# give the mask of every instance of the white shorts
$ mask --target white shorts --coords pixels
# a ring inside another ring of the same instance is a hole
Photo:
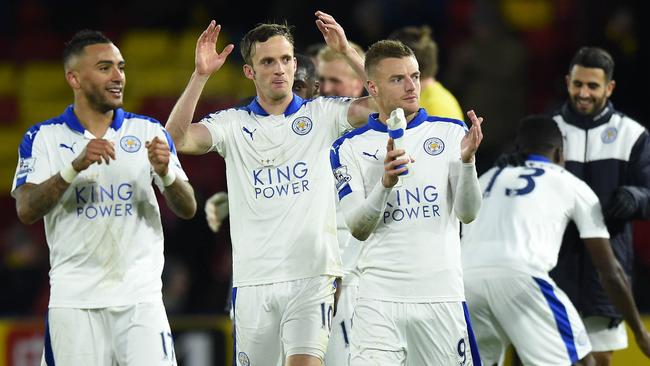
[[[323,360],[331,327],[335,287],[334,276],[319,276],[298,280],[271,284],[233,288],[232,300],[234,317],[235,357],[237,366],[262,365],[282,365],[287,357],[293,355],[310,355]]]
[[[170,327],[162,301],[132,305],[94,309],[50,308],[46,320],[45,347],[41,365],[103,366],[122,365],[177,365]]]
[[[576,309],[562,290],[549,278],[536,278],[521,272],[507,271],[497,275],[473,274],[467,271],[464,277],[466,297],[483,363],[489,365],[495,364],[511,342],[524,364],[541,365],[568,365],[576,363],[590,352],[591,346],[584,326]]]
[[[596,316],[592,316],[590,317],[584,317],[583,320],[585,326],[594,352],[604,352],[624,349],[627,348],[628,344],[627,334],[624,321],[614,326],[611,326],[611,318]]]
[[[326,354],[325,353],[324,366],[345,366],[349,365],[350,359],[350,339],[352,324],[352,319],[358,291],[358,284],[351,285],[343,285],[341,291],[337,307],[337,311],[332,320],[332,328]]]
[[[460,302],[436,303],[400,303],[366,299],[358,299],[354,313],[351,341],[351,365],[355,366],[452,365],[475,365],[473,360],[479,357],[465,305]]]

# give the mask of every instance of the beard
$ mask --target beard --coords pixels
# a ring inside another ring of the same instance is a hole
[[[571,105],[574,111],[582,115],[591,117],[597,115],[603,109],[607,102],[607,98],[603,96],[602,98],[595,97],[585,98],[580,98],[577,96],[571,96],[570,101],[571,101]],[[586,110],[582,107],[580,101],[583,100],[588,100],[591,106]]]
[[[99,112],[104,113],[122,107],[123,103],[122,98],[118,99],[112,100],[106,95],[107,92],[103,89],[102,89],[96,87],[91,89],[84,92],[85,95],[91,107],[95,110]]]

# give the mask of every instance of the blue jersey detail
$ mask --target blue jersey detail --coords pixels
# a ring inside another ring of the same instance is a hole
[[[44,356],[45,362],[47,366],[55,366],[55,362],[53,352],[51,341],[49,322],[49,314],[46,314],[45,324],[44,345]]]
[[[345,140],[353,138],[355,136],[360,135],[372,129],[369,124],[366,124],[347,133],[338,138],[333,144],[330,150],[330,162],[332,170],[334,171],[341,167],[340,159],[339,154],[339,150],[341,146]],[[350,185],[346,183],[344,187],[339,190],[338,195],[340,200],[348,194],[352,192]]]
[[[527,156],[527,160],[534,161],[538,161],[542,162],[553,163],[548,157],[542,155],[534,154],[530,154]]]
[[[552,285],[546,281],[540,278],[533,277],[539,286],[554,316],[558,330],[564,342],[570,359],[572,364],[578,363],[579,359],[576,349],[573,332],[571,326],[565,306],[556,296]]]
[[[475,366],[482,366],[479,350],[475,336],[473,332],[472,325],[471,326],[470,316],[466,302],[463,301],[462,303],[467,329],[469,341],[473,364]]]
[[[455,124],[463,128],[466,133],[468,130],[467,125],[462,121],[450,118],[446,118],[434,116],[428,116],[426,111],[424,108],[420,108],[415,116],[412,120],[407,123],[407,129],[411,129],[416,127],[425,122],[442,122]],[[382,132],[387,132],[388,130],[387,126],[378,119],[378,113],[374,113],[369,115],[368,121],[368,125],[373,129]]]
[[[71,129],[80,133],[84,133],[85,129],[78,119],[74,112],[74,105],[69,105],[61,116],[60,116]],[[125,113],[123,109],[117,107],[114,111],[113,121],[110,126],[116,131],[120,129],[123,123],[125,117]],[[140,118],[151,119],[150,117],[146,117],[143,116]]]
[[[287,107],[284,112],[285,117],[289,116],[297,112],[306,102],[302,98],[297,95],[293,94],[293,98]],[[259,104],[257,96],[251,102],[247,107],[240,108],[261,116],[269,116],[269,113]]]

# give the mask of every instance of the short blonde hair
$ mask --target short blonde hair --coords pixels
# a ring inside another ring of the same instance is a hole
[[[328,46],[324,46],[326,47],[321,48],[317,55],[318,61],[321,62],[330,62],[336,60],[345,60],[344,56],[340,53],[332,49]],[[360,46],[353,42],[349,42],[350,46],[364,59],[365,54],[364,50]]]
[[[344,55],[332,49],[328,46],[325,46],[318,52],[317,57],[319,63],[330,62],[338,60],[346,61]],[[358,45],[352,42],[348,42],[351,46],[359,55],[362,59],[365,59],[365,53],[363,49]],[[361,77],[356,73],[352,67],[348,65],[350,73],[354,78],[361,79]]]

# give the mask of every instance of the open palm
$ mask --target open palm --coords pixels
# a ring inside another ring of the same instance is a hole
[[[234,45],[228,44],[219,54],[216,50],[216,45],[221,27],[213,20],[201,35],[197,41],[195,56],[195,64],[196,72],[201,75],[209,75],[219,70],[226,60],[228,56],[234,48]]]
[[[349,43],[343,29],[340,24],[338,24],[332,16],[321,11],[317,11],[316,14],[317,17],[316,24],[318,28],[321,32],[327,45],[332,49],[338,52],[343,53],[349,47]]]
[[[472,123],[472,125],[469,131],[461,141],[461,157],[463,162],[471,162],[482,140],[483,136],[481,126],[483,119],[482,117],[477,117],[473,109],[467,112],[467,114]]]

